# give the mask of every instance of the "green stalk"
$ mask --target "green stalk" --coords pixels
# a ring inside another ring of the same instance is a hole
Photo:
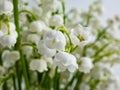
[[[20,44],[20,35],[19,24],[19,20],[18,7],[18,0],[13,0],[14,12],[14,21],[16,28],[16,30],[18,34],[17,42],[15,46],[15,49],[18,50],[19,50]],[[17,62],[16,65],[16,70],[17,80],[18,84],[17,82],[18,86],[18,90],[22,90],[21,87],[21,78],[19,74],[20,74],[20,69],[18,68],[19,64],[19,62]]]
[[[17,90],[15,78],[15,76],[16,75],[12,74],[13,83],[14,87],[14,90]]]
[[[60,90],[60,85],[59,87],[60,83],[60,74],[58,72],[58,67],[56,67],[54,79],[54,90]]]
[[[66,22],[65,8],[65,4],[66,3],[62,2],[62,6],[63,14],[64,26]]]
[[[82,73],[78,72],[77,81],[76,86],[75,84],[74,90],[79,90],[79,86],[82,81],[82,80],[84,73]]]
[[[23,73],[26,85],[26,90],[29,90],[30,89],[28,76],[27,73],[26,63],[24,57],[24,56],[21,49],[20,48],[21,60],[23,69]]]
[[[21,61],[23,68],[23,73],[25,81],[26,86],[26,90],[29,90],[29,82],[27,74],[27,73],[26,69],[27,71],[26,66],[23,54],[21,48],[21,36],[20,31],[21,33],[19,26],[19,15],[18,4],[18,0],[13,0],[14,12],[14,21],[16,28],[16,30],[18,34],[17,42],[15,46],[15,49],[18,50],[19,50],[21,57]],[[21,81],[20,83],[19,79],[18,80],[18,83],[21,84]],[[20,71],[17,71],[19,72],[16,72],[18,75]],[[17,68],[19,68],[17,65],[16,68],[18,70]],[[18,77],[17,77],[18,79],[20,77]],[[19,88],[19,90],[20,90],[20,89]]]
[[[14,12],[14,21],[16,28],[17,33],[18,35],[17,42],[15,46],[15,49],[19,50],[21,43],[21,38],[19,24],[19,17],[18,4],[18,0],[13,0]]]

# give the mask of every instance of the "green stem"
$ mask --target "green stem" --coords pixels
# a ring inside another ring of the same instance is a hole
[[[26,85],[26,90],[29,90],[30,89],[28,76],[27,72],[26,63],[24,57],[24,56],[21,49],[20,48],[21,60],[23,69],[23,73]]]
[[[71,46],[73,46],[70,36],[68,30],[64,27],[60,27],[59,26],[58,31],[61,31],[66,34],[69,40]]]
[[[15,76],[16,75],[12,74],[13,83],[14,87],[14,90],[17,90],[15,78]]]
[[[66,22],[65,8],[65,4],[66,3],[62,2],[62,6],[63,14],[64,26]]]
[[[24,13],[25,12],[29,14],[33,17],[34,20],[37,20],[37,17],[31,12],[27,10],[22,10],[18,13]]]
[[[60,90],[60,86],[59,88],[60,82],[60,74],[58,72],[58,67],[56,67],[54,79],[54,90]]]
[[[16,68],[16,74],[17,78],[18,90],[22,90],[21,85],[21,80],[22,78],[21,73],[22,75],[20,68],[17,67],[21,66],[19,64],[19,62],[16,62],[15,66]]]
[[[16,30],[18,34],[17,42],[15,46],[16,49],[19,50],[21,43],[20,45],[21,41],[20,35],[21,37],[20,33],[19,22],[19,15],[18,4],[18,0],[13,0],[14,10],[14,21],[16,28]]]
[[[16,29],[18,35],[17,42],[15,46],[15,49],[18,50],[19,50],[20,46],[20,42],[21,44],[20,40],[21,42],[20,33],[19,23],[19,19],[18,6],[18,0],[13,0],[14,12],[14,21],[16,28]],[[23,90],[21,88],[21,84],[20,71],[18,67],[19,66],[19,62],[16,63],[16,68],[17,80],[18,84],[17,82],[18,86],[17,84],[18,87],[18,90]]]
[[[66,85],[63,90],[68,90],[68,87],[72,85],[75,79],[78,74],[78,72],[76,72],[71,79]]]
[[[21,34],[20,35],[21,32],[19,27],[19,10],[18,10],[18,0],[13,0],[13,6],[14,6],[14,22],[16,27],[16,30],[18,34],[17,43],[16,42],[15,49],[20,51],[20,55],[21,55],[21,62],[23,66],[23,75],[24,75],[25,83],[26,84],[26,90],[29,90],[29,80],[28,80],[28,76],[27,76],[27,69],[26,69],[26,64],[25,64],[24,56],[21,49]],[[18,66],[15,67],[18,68]],[[20,81],[17,81],[20,82]],[[19,72],[19,71],[18,71]],[[19,78],[19,77],[18,78]],[[19,80],[19,79],[18,79]]]
[[[84,73],[82,73],[78,72],[77,82],[74,88],[74,90],[79,90],[79,86],[82,81],[82,79],[84,75]]]

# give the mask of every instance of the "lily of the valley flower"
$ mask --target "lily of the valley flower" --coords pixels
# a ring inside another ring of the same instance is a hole
[[[2,58],[4,67],[8,68],[14,65],[16,61],[20,59],[20,55],[18,51],[13,51],[5,50],[2,54]]]
[[[33,59],[30,63],[30,69],[34,71],[42,72],[47,71],[47,64],[45,60],[35,59]]]
[[[43,31],[44,29],[45,31],[46,25],[43,23],[45,22],[39,21],[32,21],[34,22],[30,23],[30,31],[35,33],[39,33]]]
[[[70,72],[74,72],[78,67],[76,60],[76,57],[71,54],[64,52],[59,52],[55,55],[54,62],[53,62],[55,67],[56,65],[60,71],[63,71],[68,70]]]
[[[13,23],[9,23],[10,27],[9,30],[10,30],[8,34],[8,28],[4,27],[1,29],[0,34],[0,44],[4,47],[9,47],[9,48],[14,46],[17,41],[18,34],[17,33],[15,30],[15,27]]]
[[[42,39],[38,44],[38,47],[39,53],[46,57],[47,55],[49,57],[54,56],[57,50],[59,51],[60,50],[64,50],[65,49],[66,41],[65,36],[59,31],[52,30],[45,32],[43,37],[43,41]]]
[[[0,14],[11,14],[13,9],[13,5],[11,1],[5,0],[0,0]]]
[[[92,68],[93,68],[93,64],[91,59],[87,57],[84,57],[80,59],[81,61],[79,67],[79,71],[86,73],[89,73]]]
[[[75,46],[78,45],[79,46],[83,46],[89,43],[91,39],[91,36],[89,31],[87,30],[85,30],[87,29],[81,26],[82,25],[77,25],[76,27],[71,30],[70,35],[72,42]]]
[[[55,15],[51,17],[49,22],[50,26],[55,26],[59,27],[63,25],[63,17],[60,15]]]

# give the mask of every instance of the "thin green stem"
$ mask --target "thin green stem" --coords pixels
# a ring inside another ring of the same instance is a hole
[[[20,48],[21,60],[23,69],[23,73],[26,85],[26,90],[29,90],[30,89],[28,77],[26,66],[26,62],[25,61],[24,56],[21,49]]]
[[[79,90],[79,86],[82,81],[82,79],[84,75],[84,73],[82,73],[78,72],[77,81],[76,86],[75,84],[74,90]]]
[[[62,2],[62,6],[63,14],[64,26],[66,22],[65,8],[65,4],[66,3]]]
[[[17,78],[18,90],[22,90],[21,85],[21,80],[22,78],[21,73],[22,75],[20,68],[18,68],[19,66],[19,62],[16,62],[15,66],[16,68],[16,74]]]
[[[12,74],[13,83],[14,87],[14,90],[17,90],[15,78],[15,76],[16,75]]]
[[[33,17],[34,20],[37,20],[37,17],[31,12],[27,10],[22,10],[18,13],[20,14],[21,13],[25,13],[25,12],[29,14]]]
[[[60,82],[60,74],[58,72],[58,67],[56,67],[54,79],[54,90],[60,90],[60,86],[59,88]]]

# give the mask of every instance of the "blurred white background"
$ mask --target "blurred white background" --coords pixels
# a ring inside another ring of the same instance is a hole
[[[105,9],[104,15],[103,16],[103,20],[107,20],[105,19],[110,18],[114,17],[114,15],[119,15],[120,17],[120,0],[101,0],[103,1],[103,5]],[[96,0],[65,0],[66,4],[67,2],[66,8],[67,6],[67,10],[71,8],[76,8],[80,10],[87,10],[90,4],[94,1]]]

